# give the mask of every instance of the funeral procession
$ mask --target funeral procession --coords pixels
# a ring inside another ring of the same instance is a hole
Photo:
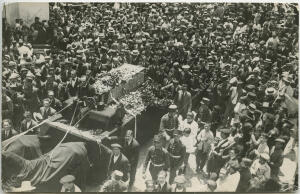
[[[157,3],[117,2],[16,2],[3,4],[2,17],[2,65],[1,186],[2,192],[218,192],[294,192],[298,190],[298,117],[299,3],[239,3],[221,2],[215,3],[161,2]]]

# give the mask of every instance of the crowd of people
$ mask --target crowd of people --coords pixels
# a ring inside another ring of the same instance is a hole
[[[99,100],[94,87],[95,79],[99,74],[126,63],[144,66],[146,70],[146,76],[160,84],[163,97],[172,99],[174,104],[170,105],[168,113],[162,117],[158,134],[154,136],[154,146],[149,149],[144,165],[143,174],[149,169],[152,180],[146,180],[147,191],[185,191],[189,177],[199,174],[202,185],[192,187],[193,191],[267,191],[292,190],[297,181],[298,125],[298,47],[299,12],[294,4],[217,3],[211,4],[185,3],[90,3],[80,5],[59,3],[50,3],[50,21],[40,21],[37,16],[34,23],[28,27],[21,19],[17,19],[15,25],[11,26],[3,19],[2,88],[2,141],[36,126],[39,121],[46,119],[62,109],[63,102],[72,97],[81,99],[85,97],[94,97]],[[50,49],[34,51],[33,44],[50,44]],[[128,168],[126,172],[114,171],[114,180],[128,174]],[[190,168],[195,162],[195,169]],[[36,129],[32,134],[39,133]]]

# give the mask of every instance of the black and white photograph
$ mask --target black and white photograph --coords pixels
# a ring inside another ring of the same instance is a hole
[[[285,192],[292,193],[298,191],[298,120],[298,106],[299,26],[299,4],[290,2],[200,2],[53,2],[8,2],[2,3],[2,33],[1,120],[1,191],[6,192],[51,192],[55,193],[74,192],[210,192],[264,193]]]

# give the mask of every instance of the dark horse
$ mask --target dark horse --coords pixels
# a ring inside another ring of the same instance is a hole
[[[57,192],[61,190],[61,185],[59,182],[60,178],[67,174],[71,174],[76,177],[75,184],[81,188],[84,191],[86,183],[86,176],[89,169],[90,165],[87,154],[85,143],[81,142],[72,142],[68,143],[64,143],[55,148],[47,154],[43,155],[36,159],[32,160],[27,160],[16,154],[12,152],[2,152],[2,177],[3,189],[10,192],[13,187],[19,187],[22,181],[31,181],[31,184],[36,187],[36,191],[43,192]]]

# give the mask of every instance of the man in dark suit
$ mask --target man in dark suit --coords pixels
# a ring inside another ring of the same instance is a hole
[[[68,82],[67,86],[69,94],[69,97],[74,97],[78,95],[78,90],[80,83],[80,82],[76,74],[76,70],[73,69],[71,72],[71,77],[69,81]]]
[[[56,98],[57,96],[58,88],[58,84],[59,83],[55,82],[55,78],[54,75],[49,75],[49,74],[45,77],[47,78],[46,82],[44,82],[41,86],[41,88],[42,98],[46,98],[48,95],[48,91],[51,90],[54,92]]]
[[[20,132],[23,132],[28,130],[36,126],[37,126],[37,122],[32,119],[32,113],[31,115],[30,111],[25,111],[24,115],[25,119],[21,122],[20,128]],[[34,128],[33,130],[27,133],[27,135],[37,134],[38,132],[38,128]]]
[[[43,120],[47,119],[52,116],[56,113],[56,110],[50,107],[50,100],[51,99],[48,98],[44,99],[43,104],[43,105],[40,109],[41,117],[42,115]]]
[[[181,89],[178,93],[177,99],[175,100],[175,104],[176,104],[178,108],[178,112],[182,117],[184,119],[186,118],[187,112],[190,112],[192,107],[192,100],[190,92],[187,91],[187,84],[183,84],[182,87],[182,91]]]
[[[4,141],[18,134],[17,131],[16,131],[12,128],[12,124],[10,119],[4,119],[2,123],[1,136],[1,140]]]
[[[13,118],[13,102],[9,96],[7,96],[6,89],[2,89],[2,119],[9,119]]]
[[[243,158],[241,162],[241,167],[239,173],[240,171],[240,180],[236,190],[236,192],[244,192],[248,191],[248,190],[250,186],[251,173],[250,172],[250,167],[253,161],[247,158]]]
[[[89,83],[89,81],[85,75],[83,75],[80,80],[80,84],[78,90],[78,98],[81,99],[85,96],[90,97],[95,97],[96,95],[96,90],[94,86]]]
[[[110,161],[108,167],[108,177],[110,177],[113,171],[117,170],[123,173],[123,177],[122,179],[128,186],[130,175],[130,165],[128,160],[125,155],[121,153],[121,149],[122,147],[121,145],[116,143],[111,145],[113,153],[111,156]]]
[[[72,63],[68,61],[66,62],[61,62],[60,65],[61,70],[60,74],[62,82],[67,82],[71,76],[71,71]]]
[[[167,175],[166,171],[160,171],[158,175],[157,183],[156,187],[155,192],[171,192],[172,188],[168,183],[167,180]]]
[[[48,97],[50,100],[50,107],[56,110],[57,111],[61,110],[62,109],[62,105],[61,101],[57,99],[54,95],[54,91],[50,90],[48,90]]]
[[[127,158],[129,161],[131,167],[130,174],[130,180],[128,188],[129,192],[130,191],[132,186],[133,186],[135,179],[136,172],[139,156],[139,150],[140,146],[136,139],[133,136],[133,131],[131,130],[127,130],[124,138],[119,138],[116,136],[108,137],[109,140],[117,140],[120,144],[123,147],[122,152]]]
[[[200,122],[204,122],[207,123],[211,122],[211,111],[208,105],[210,100],[209,99],[204,97],[201,102],[201,104],[198,110],[197,117],[197,118]],[[203,123],[201,123],[200,127],[203,127]]]

